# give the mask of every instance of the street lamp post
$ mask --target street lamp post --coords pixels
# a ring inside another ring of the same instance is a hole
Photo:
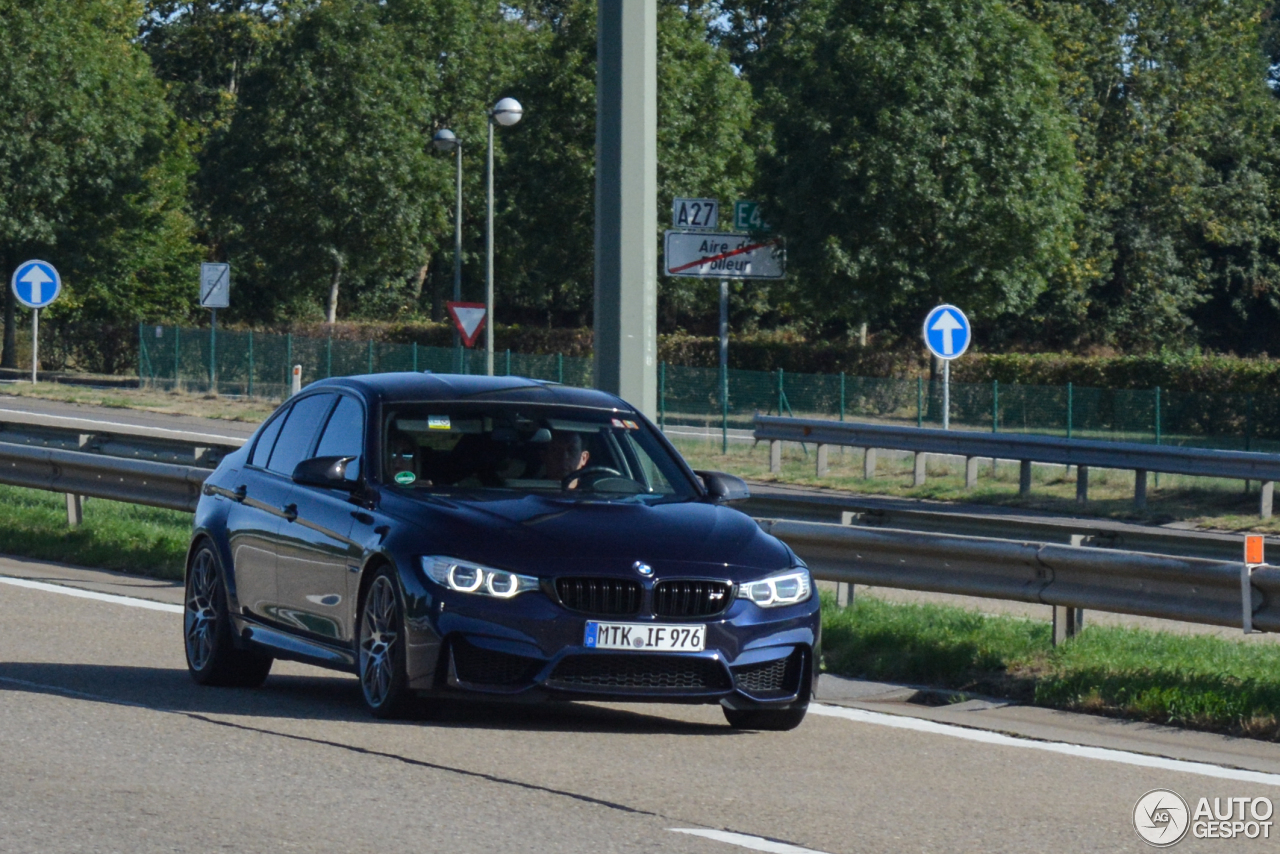
[[[494,122],[506,126],[512,126],[520,121],[523,111],[521,104],[514,98],[507,97],[498,101],[489,113],[488,131],[487,178],[486,272],[486,371],[489,376],[494,375],[494,289],[493,276],[494,254],[493,230],[494,192]]]
[[[453,302],[461,302],[462,202],[462,144],[450,129],[442,129],[433,136],[433,143],[438,150],[445,151],[454,150],[456,157],[456,191],[455,214],[454,266]],[[461,343],[459,333],[455,327],[453,338],[455,354],[455,367],[461,371]]]

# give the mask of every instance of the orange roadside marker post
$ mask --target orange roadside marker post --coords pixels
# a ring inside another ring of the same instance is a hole
[[[1264,537],[1260,535],[1246,535],[1244,547],[1244,561],[1242,565],[1241,583],[1242,599],[1242,627],[1245,634],[1252,633],[1253,593],[1251,581],[1252,571],[1258,566],[1265,564],[1264,553]]]

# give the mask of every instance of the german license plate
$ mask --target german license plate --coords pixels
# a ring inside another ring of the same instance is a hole
[[[640,650],[669,652],[678,651],[702,651],[705,647],[705,625],[673,625],[620,623],[587,621],[583,645],[590,648],[616,650]]]

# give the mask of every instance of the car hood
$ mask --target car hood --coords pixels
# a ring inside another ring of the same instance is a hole
[[[540,575],[578,573],[635,575],[634,562],[650,563],[657,575],[732,575],[736,580],[792,565],[793,557],[785,545],[762,531],[750,517],[731,508],[699,502],[647,504],[637,500],[587,500],[538,495],[500,496],[477,494],[464,501],[446,496],[426,494],[384,496],[383,511],[420,529],[429,544],[417,547],[420,553],[446,554],[499,567]]]

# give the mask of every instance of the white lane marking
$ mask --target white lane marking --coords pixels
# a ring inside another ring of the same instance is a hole
[[[1280,774],[1245,770],[1186,760],[1173,759],[1114,749],[1017,737],[995,732],[952,725],[918,718],[815,703],[810,706],[810,713],[847,719],[856,722],[947,736],[981,743],[1036,750],[1141,767],[1195,774],[1218,778],[1280,787]]]
[[[156,433],[219,439],[240,443],[247,441],[247,437],[241,436],[229,436],[192,430],[181,430],[158,427],[151,425],[126,422],[116,422],[105,420],[55,414],[51,413],[35,413],[24,410],[16,410],[0,408],[0,414],[43,415],[64,420],[109,427],[126,427],[141,429]]]
[[[1113,749],[1016,737],[984,730],[974,729],[917,718],[815,703],[810,706],[810,713],[851,720],[856,722],[947,736],[981,743],[1036,750],[1104,761],[1280,787],[1280,775],[1155,756]],[[183,606],[0,575],[0,583],[31,589],[169,613],[184,613]],[[757,838],[717,831],[672,829],[697,835],[720,834],[727,837],[707,836],[729,842],[728,837],[735,837],[734,844],[745,844],[736,840]],[[763,851],[802,852],[809,850],[761,839],[760,844],[784,846],[780,848],[756,848]]]
[[[0,576],[0,583],[31,589],[139,608],[179,614],[184,612],[184,606],[138,598],[98,592],[64,585],[54,584],[13,577]]]
[[[670,831],[702,837],[716,841],[740,846],[749,849],[777,854],[824,854],[824,852],[754,836],[738,833],[716,830],[684,828],[669,828]]]

